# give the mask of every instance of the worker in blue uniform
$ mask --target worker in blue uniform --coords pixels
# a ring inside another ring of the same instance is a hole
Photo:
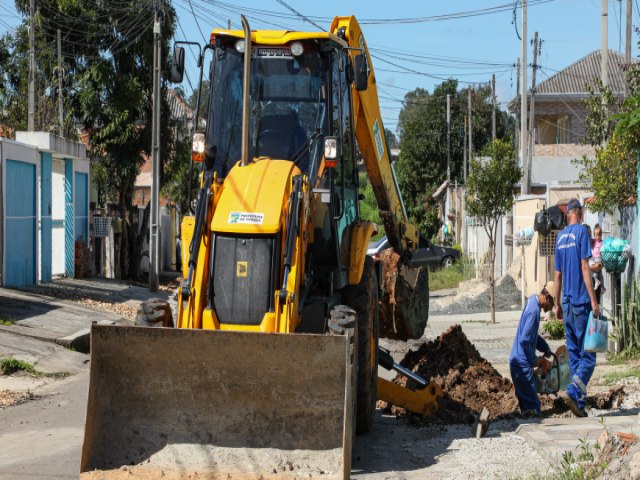
[[[574,415],[581,417],[586,416],[586,389],[595,367],[596,357],[594,353],[584,351],[584,341],[589,315],[593,311],[594,316],[599,317],[599,307],[592,286],[589,260],[591,256],[590,237],[586,227],[582,225],[583,209],[578,199],[572,198],[567,205],[567,225],[558,235],[556,243],[555,264],[555,294],[558,299],[562,291],[562,301],[556,302],[556,315],[558,319],[564,319],[566,342],[569,358],[571,381],[566,392],[561,392],[561,396]]]
[[[526,416],[539,416],[541,405],[536,392],[533,370],[538,366],[540,361],[536,355],[536,350],[543,352],[545,357],[550,357],[552,353],[548,344],[538,333],[540,320],[540,309],[548,312],[553,308],[555,301],[553,296],[555,291],[554,282],[548,282],[539,294],[530,296],[521,315],[517,331],[509,359],[511,376],[519,403],[521,412]]]

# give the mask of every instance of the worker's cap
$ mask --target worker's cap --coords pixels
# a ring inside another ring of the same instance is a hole
[[[568,201],[567,206],[567,212],[568,212],[575,209],[582,209],[582,206],[577,198],[573,198]]]
[[[551,280],[547,282],[543,288],[551,297],[554,301],[555,304],[555,282]]]

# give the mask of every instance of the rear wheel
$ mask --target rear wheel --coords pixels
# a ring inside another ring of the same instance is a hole
[[[345,293],[345,303],[355,310],[357,315],[358,364],[356,433],[365,433],[371,430],[374,421],[377,387],[378,314],[378,285],[373,258],[366,257],[361,281],[358,285],[347,287]]]

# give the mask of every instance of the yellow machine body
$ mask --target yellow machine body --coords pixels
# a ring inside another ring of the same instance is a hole
[[[371,62],[360,28],[353,17],[336,17],[328,33],[266,31],[250,32],[254,62],[262,62],[254,72],[253,105],[248,111],[253,123],[253,155],[241,162],[231,149],[222,164],[216,155],[242,131],[236,122],[239,70],[211,78],[212,97],[207,125],[207,150],[196,211],[181,222],[183,282],[178,290],[175,328],[107,327],[94,325],[92,331],[90,388],[81,472],[82,478],[243,479],[298,478],[349,479],[353,430],[370,428],[375,410],[376,386],[388,401],[430,413],[438,393],[409,394],[377,381],[377,289],[372,261],[366,255],[367,245],[378,226],[359,219],[356,154],[357,141],[391,245],[403,255],[417,246],[417,229],[409,223],[390,162]],[[246,38],[243,31],[213,30],[210,44],[223,53],[216,58],[241,65],[237,41]],[[275,131],[294,142],[295,129],[285,124],[294,118],[316,123],[305,135],[306,143],[273,142],[266,133]],[[366,89],[357,90],[349,76],[351,65],[365,57],[368,64]],[[338,160],[326,159],[320,138],[337,139]],[[279,95],[291,95],[291,109],[271,112]],[[268,56],[284,57],[289,68],[269,71]],[[304,43],[304,55],[294,58],[292,44]],[[221,123],[219,143],[213,140],[217,121]],[[369,406],[368,419],[361,420],[362,405]],[[272,95],[275,101],[261,102],[262,95]],[[275,90],[269,83],[275,78],[282,81]],[[317,105],[310,115],[309,104]]]

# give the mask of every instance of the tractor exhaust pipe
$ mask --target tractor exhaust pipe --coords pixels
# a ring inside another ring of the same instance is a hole
[[[242,147],[241,166],[246,166],[249,162],[249,128],[250,84],[250,72],[251,50],[251,31],[247,20],[245,16],[241,14],[241,20],[244,31],[245,40],[244,59],[243,90],[242,131]]]

